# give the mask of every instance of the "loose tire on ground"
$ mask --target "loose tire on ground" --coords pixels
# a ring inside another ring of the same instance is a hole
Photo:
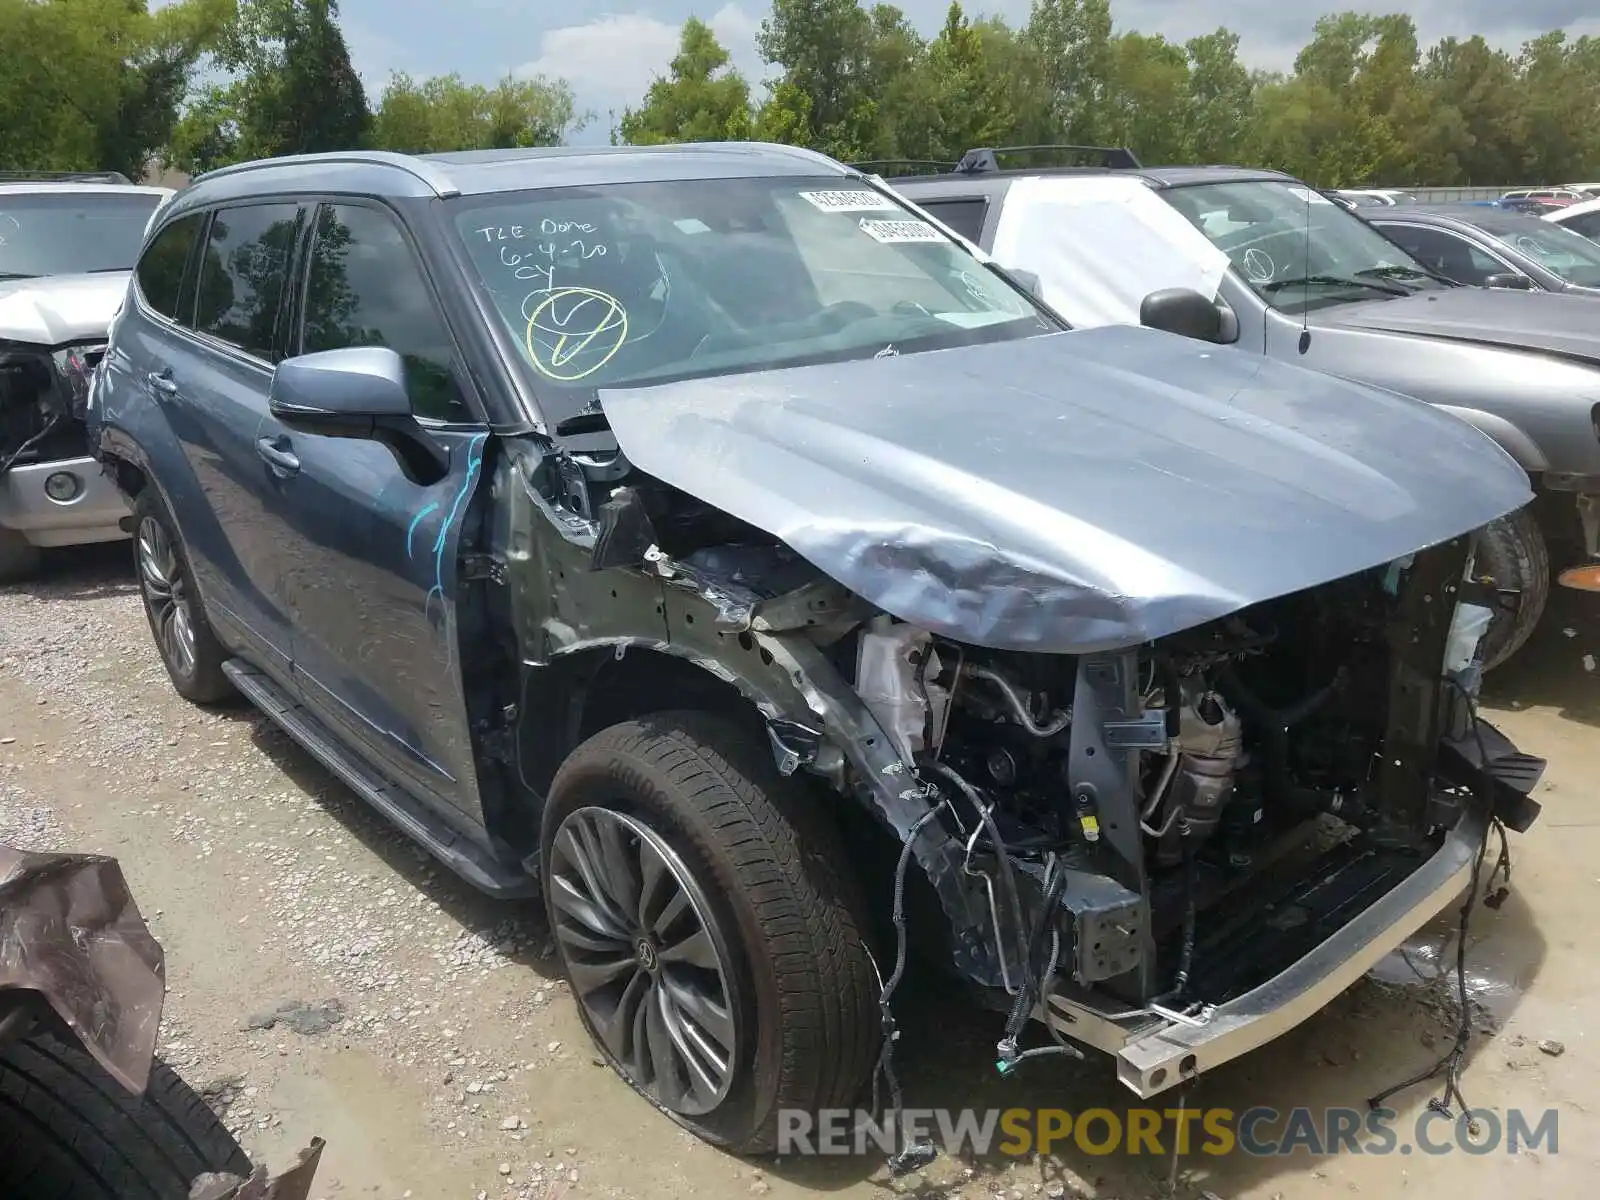
[[[779,1110],[849,1107],[862,1093],[880,1044],[877,982],[840,839],[800,780],[779,776],[765,743],[731,721],[701,713],[675,711],[621,724],[598,733],[575,750],[557,773],[543,816],[543,887],[555,922],[551,860],[554,840],[565,819],[580,810],[607,809],[642,824],[670,846],[707,901],[731,951],[730,982],[738,1032],[733,1081],[725,1098],[707,1113],[686,1116],[663,1105],[633,1078],[606,1046],[581,998],[580,1016],[611,1065],[656,1106],[705,1140],[742,1154],[766,1154],[777,1148]],[[570,954],[558,931],[557,943],[572,979]]]
[[[132,541],[134,562],[146,615],[161,659],[178,694],[196,704],[209,705],[232,699],[238,694],[221,667],[229,656],[216,637],[206,617],[183,542],[172,519],[154,486],[145,486],[133,502],[134,530]],[[159,597],[145,567],[147,521],[156,523],[171,549],[173,582],[181,588],[193,634],[194,661],[191,666],[177,661],[163,634]]]
[[[252,1169],[247,1156],[204,1101],[165,1064],[156,1061],[144,1096],[132,1096],[86,1052],[47,1033],[35,1033],[0,1048],[0,1195],[12,1200],[187,1200],[193,1179],[206,1171],[248,1176]]]
[[[1515,607],[1496,616],[1485,637],[1482,654],[1486,671],[1506,662],[1525,644],[1537,626],[1547,606],[1551,585],[1549,555],[1546,541],[1529,507],[1489,524],[1480,534],[1475,569],[1477,577],[1491,579],[1500,590],[1518,592]]]
[[[19,582],[32,577],[38,570],[41,560],[41,552],[18,532],[0,527],[0,585]]]

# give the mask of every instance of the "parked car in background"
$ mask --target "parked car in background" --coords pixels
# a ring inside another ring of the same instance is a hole
[[[1581,202],[1555,210],[1543,215],[1544,220],[1580,234],[1592,240],[1600,242],[1600,198]]]
[[[1585,193],[1569,187],[1551,187],[1553,188],[1515,189],[1504,192],[1499,199],[1500,205],[1509,207],[1516,203],[1529,202],[1553,206],[1564,206],[1590,198]]]
[[[1429,268],[1460,284],[1600,296],[1600,245],[1570,229],[1530,214],[1466,205],[1385,208],[1361,213],[1364,219]]]
[[[1501,199],[1485,202],[1475,202],[1480,206],[1537,216],[1560,211],[1566,206],[1559,202],[1522,197],[1524,198]]]
[[[1170,1089],[1303,1021],[1462,892],[1495,816],[1527,829],[1541,767],[1477,717],[1471,704],[1493,593],[1467,574],[1479,528],[1528,503],[1527,477],[1481,432],[1404,397],[1145,328],[1072,331],[1009,276],[859,173],[797,147],[719,145],[288,157],[202,175],[164,210],[141,257],[91,404],[95,447],[134,505],[140,585],[158,649],[177,691],[199,703],[241,692],[431,852],[491,895],[543,895],[579,1014],[607,1061],[653,1104],[707,1140],[749,1153],[774,1150],[784,1110],[850,1107],[893,1044],[888,1003],[910,937],[994,1006],[1000,1073],[1017,1068],[1030,1019],[1044,1022],[1059,1057],[1106,1050],[1140,1096]]]
[[[91,379],[105,347],[109,322],[122,300],[148,222],[171,189],[135,186],[111,172],[20,177],[19,173],[0,173],[0,583],[25,577],[36,568],[42,548],[122,539],[128,510],[112,482],[101,475],[85,444],[83,414]]]
[[[1403,204],[1407,205],[1416,203],[1416,197],[1410,193],[1395,189],[1337,189],[1335,195],[1339,198],[1348,200],[1356,207],[1385,207]]]
[[[1600,310],[1590,298],[1463,287],[1419,262],[1357,215],[1282,173],[1231,167],[1001,169],[995,151],[969,153],[958,171],[892,180],[895,189],[991,253],[1003,265],[1036,275],[1044,298],[1077,327],[1137,322],[1367,382],[1432,402],[1485,430],[1522,464],[1540,495],[1536,505],[1493,528],[1479,565],[1506,593],[1507,607],[1491,632],[1488,662],[1498,665],[1523,644],[1544,611],[1551,583],[1551,554],[1564,584],[1600,588]]]
[[[1569,183],[1566,187],[1571,190],[1580,193],[1585,197],[1591,199],[1600,198],[1600,182],[1586,182],[1584,183]]]

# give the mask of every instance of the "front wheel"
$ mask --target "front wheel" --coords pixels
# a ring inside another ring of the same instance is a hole
[[[1488,581],[1510,600],[1511,607],[1496,614],[1485,636],[1481,652],[1485,671],[1490,670],[1509,660],[1531,637],[1547,606],[1551,585],[1548,546],[1529,506],[1492,523],[1481,530],[1474,570],[1479,579]]]
[[[843,847],[800,781],[779,776],[765,745],[732,723],[700,713],[666,713],[612,727],[585,741],[565,762],[554,780],[543,818],[543,880],[552,927],[584,1024],[611,1066],[654,1105],[705,1140],[742,1154],[762,1154],[777,1149],[780,1111],[846,1107],[857,1098],[875,1056],[880,1030],[873,965],[856,920]]]

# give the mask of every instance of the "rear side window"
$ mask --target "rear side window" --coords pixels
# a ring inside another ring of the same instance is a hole
[[[932,215],[957,233],[976,244],[980,242],[988,205],[987,199],[980,197],[945,200],[923,200],[917,202]]]
[[[386,211],[366,206],[333,204],[319,210],[305,298],[302,351],[306,353],[357,346],[384,346],[394,349],[403,358],[413,411],[419,417],[452,422],[473,421],[472,414],[462,401],[452,373],[454,346],[442,316],[435,305],[420,265],[396,218]]]
[[[146,249],[136,268],[139,287],[145,301],[153,310],[171,319],[179,320],[180,299],[185,271],[191,250],[203,224],[205,214],[195,213],[178,219],[164,228]]]
[[[277,323],[295,237],[299,208],[294,204],[265,204],[219,209],[213,217],[198,275],[196,329],[258,357],[275,362]]]
[[[1583,214],[1559,223],[1567,228],[1592,239],[1600,241],[1600,210]]]

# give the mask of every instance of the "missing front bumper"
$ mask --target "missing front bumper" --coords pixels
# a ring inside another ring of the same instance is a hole
[[[1038,1015],[1064,1036],[1115,1055],[1120,1081],[1144,1099],[1269,1043],[1320,1011],[1397,946],[1452,903],[1471,883],[1473,864],[1486,831],[1486,819],[1470,810],[1433,855],[1410,875],[1302,957],[1261,984],[1213,1008],[1199,1018],[1130,1018],[1077,997],[1053,995]]]

